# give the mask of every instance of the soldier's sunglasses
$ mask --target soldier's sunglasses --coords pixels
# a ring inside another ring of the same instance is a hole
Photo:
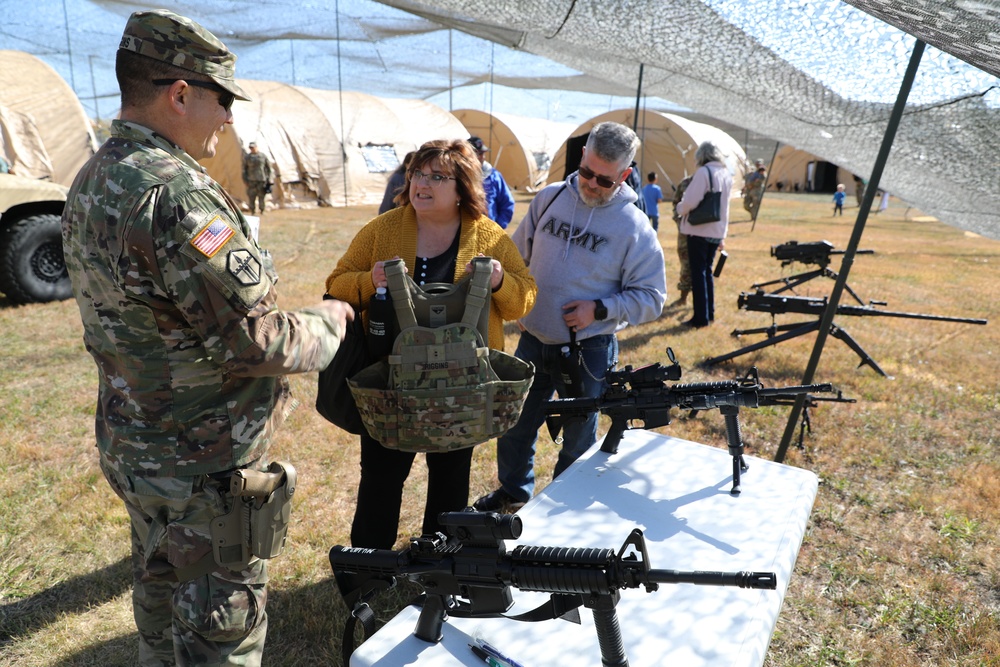
[[[578,169],[578,175],[586,180],[594,179],[601,188],[609,189],[617,185],[617,181],[610,179],[605,176],[596,174],[588,168],[581,165]]]
[[[184,79],[157,79],[151,81],[155,85],[171,85],[178,81],[185,81],[188,85],[214,91],[219,93],[218,103],[228,112],[235,100],[235,95],[218,84],[213,82]]]

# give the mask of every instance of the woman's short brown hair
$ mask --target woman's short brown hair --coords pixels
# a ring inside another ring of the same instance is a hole
[[[415,152],[407,168],[405,185],[398,197],[400,206],[404,206],[410,203],[409,192],[412,174],[416,171],[422,171],[425,166],[437,159],[442,171],[450,171],[456,182],[460,208],[464,214],[474,219],[486,215],[486,205],[481,166],[476,153],[472,146],[465,140],[433,140],[425,143]]]

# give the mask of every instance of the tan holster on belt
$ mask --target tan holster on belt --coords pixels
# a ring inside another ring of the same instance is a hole
[[[230,480],[230,490],[233,497],[233,506],[229,512],[214,519],[211,527],[214,560],[221,566],[234,570],[242,570],[256,559],[268,559],[278,556],[283,550],[290,518],[292,497],[296,487],[296,472],[292,464],[274,461],[265,472],[247,469],[235,471]]]

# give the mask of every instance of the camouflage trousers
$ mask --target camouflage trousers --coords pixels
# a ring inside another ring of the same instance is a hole
[[[250,209],[251,214],[258,212],[262,214],[265,209],[266,189],[267,183],[264,181],[250,181],[246,183]]]
[[[240,573],[217,566],[209,573],[188,581],[177,582],[175,569],[194,565],[206,557],[213,560],[210,530],[211,519],[226,512],[225,502],[230,499],[227,480],[218,480],[208,476],[156,478],[125,475],[112,469],[102,458],[101,468],[113,490],[124,502],[131,521],[133,588],[133,613],[139,636],[139,664],[145,667],[164,667],[196,665],[237,665],[255,667],[260,666],[267,627],[266,602],[266,561],[257,560]]]
[[[743,206],[745,210],[753,215],[758,207],[761,199],[761,194],[755,191],[756,192],[747,193],[744,197]]]
[[[677,240],[677,254],[679,262],[679,280],[677,286],[678,292],[690,292],[692,288],[691,276],[687,240],[687,235],[683,234],[678,229]]]

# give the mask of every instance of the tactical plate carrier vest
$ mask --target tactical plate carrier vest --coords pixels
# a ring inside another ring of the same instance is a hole
[[[369,366],[347,381],[367,432],[387,448],[415,452],[445,452],[477,445],[504,434],[517,422],[534,374],[533,365],[487,346],[491,266],[490,258],[478,257],[473,260],[473,275],[454,284],[438,283],[419,286],[405,273],[402,260],[387,261],[384,268],[400,330],[388,359]]]

